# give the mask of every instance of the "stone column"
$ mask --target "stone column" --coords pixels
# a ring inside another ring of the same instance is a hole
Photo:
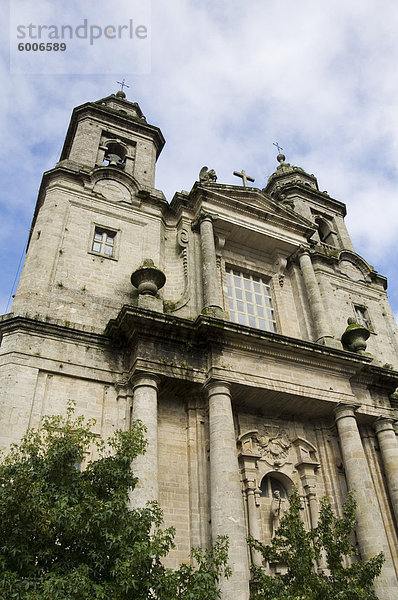
[[[391,501],[395,516],[396,522],[398,525],[398,442],[395,431],[393,420],[388,418],[380,418],[375,423],[375,429],[380,449],[384,467]]]
[[[327,321],[325,308],[323,304],[320,290],[313,267],[311,258],[308,250],[302,249],[299,253],[299,263],[308,297],[309,306],[315,329],[316,341],[325,345],[335,346],[333,338],[330,333],[330,326]]]
[[[132,463],[132,468],[134,475],[139,478],[137,484],[131,495],[131,502],[134,507],[144,507],[148,501],[158,500],[158,435],[157,412],[157,401],[158,377],[152,374],[140,374],[135,377],[132,382],[133,393],[132,420],[140,420],[145,426],[147,430],[145,436],[147,440],[147,445],[145,454],[137,456]]]
[[[339,405],[336,409],[336,420],[341,446],[342,456],[349,490],[354,490],[357,504],[357,524],[356,531],[362,560],[368,560],[383,550],[386,559],[380,576],[375,580],[375,591],[379,600],[396,600],[398,587],[395,571],[393,565],[383,522],[379,506],[357,424],[353,406]]]
[[[202,255],[203,287],[203,298],[204,300],[203,313],[222,318],[225,315],[222,307],[220,282],[218,274],[213,224],[213,218],[210,214],[205,214],[200,217],[200,235]]]
[[[210,455],[210,476],[211,526],[213,542],[220,535],[227,535],[229,539],[229,564],[232,570],[232,576],[228,579],[221,579],[220,586],[223,600],[247,600],[249,596],[249,578],[248,555],[242,493],[239,474],[239,469],[236,446],[236,441],[229,384],[219,381],[212,381],[206,385],[209,405]]]

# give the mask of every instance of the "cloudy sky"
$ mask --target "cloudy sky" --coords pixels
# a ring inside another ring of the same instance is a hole
[[[0,211],[0,313],[4,313],[24,251],[42,172],[53,167],[58,160],[73,107],[105,96],[118,90],[116,80],[126,77],[128,99],[138,101],[149,122],[161,127],[167,142],[158,162],[156,183],[170,201],[175,190],[190,189],[203,164],[216,169],[219,183],[239,183],[231,172],[243,169],[256,179],[254,186],[263,187],[276,166],[275,140],[283,147],[288,161],[316,175],[321,189],[348,205],[347,224],[357,252],[389,280],[389,295],[394,313],[398,315],[398,269],[396,257],[398,212],[398,2],[391,0],[327,0],[197,0],[139,1],[140,12],[132,0],[90,1],[10,0],[8,20],[6,0],[2,5],[2,19],[0,120],[2,136]],[[78,40],[70,40],[61,60],[49,52],[36,59],[18,54],[16,25],[30,23],[32,5],[41,23],[107,24],[107,20],[116,27],[133,19],[135,25],[146,24],[149,36],[128,45],[126,39]]]

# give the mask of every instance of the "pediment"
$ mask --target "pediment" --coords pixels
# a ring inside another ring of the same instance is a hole
[[[277,221],[283,224],[284,227],[300,228],[308,237],[316,231],[316,227],[313,222],[300,215],[290,207],[272,199],[261,190],[256,188],[215,184],[211,184],[204,186],[196,187],[196,193],[203,191],[207,201],[211,199],[214,203],[226,208],[230,207],[233,212],[242,212],[257,213],[260,219]]]

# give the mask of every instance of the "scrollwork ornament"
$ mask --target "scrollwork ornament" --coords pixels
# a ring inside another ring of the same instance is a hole
[[[184,228],[183,228],[178,232],[177,237],[177,241],[179,245],[179,246],[183,248],[187,246],[189,242],[189,236],[188,231]]]

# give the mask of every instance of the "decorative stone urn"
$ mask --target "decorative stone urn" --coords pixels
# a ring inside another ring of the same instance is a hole
[[[357,323],[354,318],[350,317],[347,321],[348,322],[348,326],[342,336],[341,340],[344,346],[351,351],[356,352],[362,352],[366,350],[367,344],[366,342],[370,335],[370,331],[365,327]]]
[[[143,295],[156,296],[159,289],[160,289],[164,286],[166,279],[165,275],[160,269],[156,267],[151,259],[145,259],[143,263],[131,276],[131,281],[134,287],[138,288],[138,294]]]

